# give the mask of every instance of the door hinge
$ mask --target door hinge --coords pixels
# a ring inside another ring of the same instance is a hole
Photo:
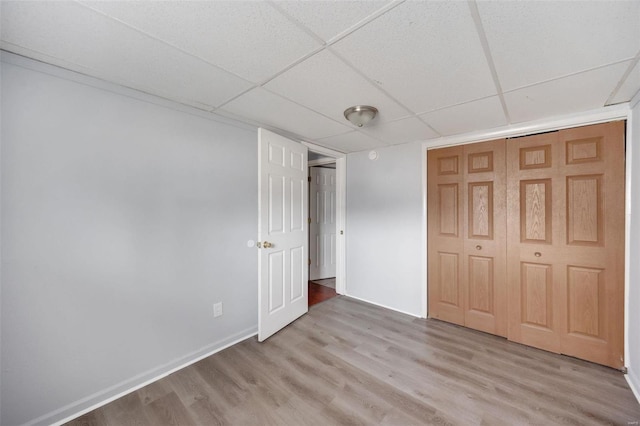
[[[312,180],[311,176],[308,176],[308,180],[307,178],[308,182],[309,182],[313,181]]]
[[[311,224],[311,218],[308,218],[308,224]]]
[[[309,267],[311,264],[311,260],[309,257],[308,262]]]

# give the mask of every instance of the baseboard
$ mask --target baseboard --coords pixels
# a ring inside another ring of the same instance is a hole
[[[59,426],[119,398],[167,376],[177,371],[257,334],[257,327],[251,327],[219,341],[206,346],[198,350],[117,384],[28,422],[24,425],[50,425]]]
[[[385,305],[379,303],[373,302],[369,300],[354,296],[350,294],[345,294],[344,296],[357,300],[370,304],[377,306],[397,312],[408,315],[413,317],[420,318],[420,315],[418,314],[413,313],[400,310],[396,308]]]
[[[632,370],[628,370],[628,374],[625,374],[625,378],[635,396],[639,403],[640,403],[640,379]]]

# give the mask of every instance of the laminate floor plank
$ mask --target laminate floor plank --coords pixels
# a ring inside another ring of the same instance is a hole
[[[167,395],[172,392],[172,388],[168,382],[160,380],[150,384],[142,388],[137,391],[139,397],[142,404],[146,405],[154,401]]]
[[[229,424],[229,420],[225,417],[226,405],[221,403],[214,391],[196,370],[194,364],[189,368],[183,369],[167,377],[167,382],[182,402],[190,411],[195,422],[199,424],[218,425]]]
[[[189,413],[188,408],[184,406],[178,397],[173,391],[145,405],[144,410],[151,423],[151,424],[173,426],[194,424],[195,422]]]
[[[153,424],[147,416],[144,410],[144,405],[141,403],[138,392],[133,392],[106,405],[95,411],[102,411],[102,417],[108,426],[139,426]],[[99,416],[100,413],[93,413]]]
[[[419,319],[343,296],[339,296],[310,307],[310,312],[262,343],[250,338],[80,417],[68,424],[101,426],[130,425],[411,425],[552,425],[628,425],[640,421],[640,406],[620,372],[606,367],[509,342],[505,339],[435,320]]]

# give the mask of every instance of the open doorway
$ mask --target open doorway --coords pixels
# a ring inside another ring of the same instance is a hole
[[[336,159],[309,150],[308,162],[309,166],[309,262],[308,304],[311,306],[336,296],[337,254],[337,190]]]

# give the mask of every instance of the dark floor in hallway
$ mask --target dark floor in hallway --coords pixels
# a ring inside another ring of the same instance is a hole
[[[308,301],[309,307],[319,303],[334,297],[337,295],[335,288],[335,278],[328,279],[309,281],[308,286]]]

